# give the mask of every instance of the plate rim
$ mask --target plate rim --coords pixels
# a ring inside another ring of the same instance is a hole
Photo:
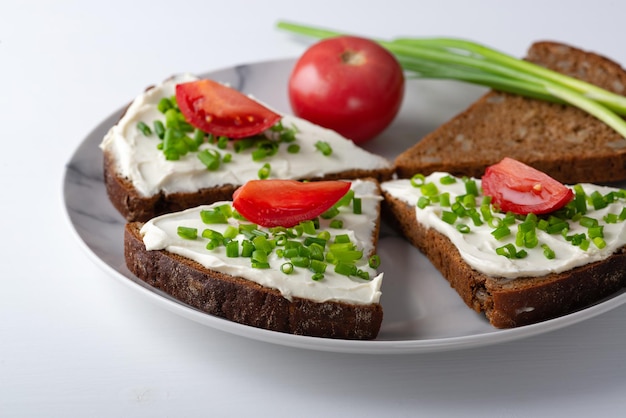
[[[71,216],[67,198],[68,180],[71,164],[80,153],[82,147],[96,132],[109,125],[109,120],[122,113],[125,105],[105,116],[80,142],[66,162],[62,178],[63,210],[65,219],[81,248],[94,263],[109,275],[148,298],[150,302],[160,306],[173,313],[195,322],[229,334],[264,342],[295,348],[318,351],[360,354],[413,354],[450,351],[475,348],[504,343],[539,335],[560,329],[595,317],[626,303],[626,291],[623,290],[594,304],[566,315],[538,323],[510,329],[500,329],[493,332],[441,338],[401,340],[354,340],[332,339],[289,334],[254,327],[238,323],[203,312],[172,298],[166,298],[149,285],[143,286],[123,274],[97,255],[80,234]],[[223,67],[201,73],[205,76],[223,71],[236,70],[244,66],[257,66],[273,64],[287,64],[296,58],[278,58]]]

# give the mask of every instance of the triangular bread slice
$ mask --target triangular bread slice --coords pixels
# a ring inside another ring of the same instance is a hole
[[[282,115],[282,127],[294,133],[289,141],[282,139],[281,134],[270,129],[252,139],[249,147],[237,147],[247,141],[239,140],[222,143],[206,139],[199,147],[199,152],[209,152],[217,156],[221,162],[217,168],[209,170],[198,158],[198,152],[190,152],[175,160],[168,160],[158,148],[164,141],[159,139],[154,131],[145,135],[136,126],[141,121],[151,128],[156,120],[165,123],[167,117],[158,109],[162,99],[170,99],[175,93],[175,86],[179,83],[197,80],[195,76],[188,74],[181,74],[149,88],[135,99],[126,110],[121,118],[107,133],[102,142],[104,179],[108,196],[111,202],[127,221],[144,221],[161,214],[232,198],[233,191],[247,181],[259,178],[259,170],[265,170],[268,178],[276,178],[300,180],[319,180],[352,179],[370,177],[380,181],[391,178],[394,168],[391,161],[367,151],[337,133],[288,114]],[[258,159],[254,154],[260,146],[266,147],[272,145],[272,154]],[[318,143],[328,144],[327,152],[319,149]]]
[[[491,90],[461,113],[439,127],[396,158],[397,173],[400,177],[409,178],[417,173],[427,174],[437,171],[480,178],[487,166],[496,163],[505,157],[511,157],[543,171],[562,182],[570,184],[581,182],[608,182],[626,180],[626,140],[609,127],[597,119],[574,107],[532,99]],[[626,94],[626,71],[616,63],[599,55],[556,42],[536,42],[529,48],[527,60],[551,69],[589,82],[621,95]]]
[[[481,226],[464,214],[450,223],[443,221],[442,213],[454,210],[438,203],[417,204],[422,196],[421,188],[408,179],[399,179],[381,183],[386,212],[402,234],[432,262],[468,306],[477,312],[483,312],[494,327],[509,328],[532,324],[568,314],[596,303],[626,287],[626,246],[624,242],[624,219],[609,225],[602,219],[609,213],[624,215],[624,197],[602,209],[594,210],[589,203],[588,216],[599,221],[607,237],[607,246],[600,250],[591,243],[587,249],[574,245],[560,232],[545,233],[537,230],[539,244],[531,248],[517,247],[528,253],[518,259],[499,254],[497,248],[510,243],[517,246],[516,237],[520,218],[508,226],[512,233],[505,238],[498,239],[491,235],[495,227],[483,218]],[[441,194],[448,193],[450,202],[456,202],[456,197],[466,194],[461,177],[454,184],[438,180],[448,174],[438,172],[426,177],[425,182],[436,186]],[[618,189],[584,184],[585,191],[589,194],[596,190],[604,196]],[[569,224],[568,236],[588,233],[586,228],[572,220]],[[554,258],[545,255],[543,244],[554,251]],[[460,224],[468,228],[463,232],[457,228]],[[481,180],[473,179],[479,188]],[[479,203],[483,197],[479,195],[476,199]],[[502,218],[504,214],[494,215]]]
[[[348,236],[362,256],[353,266],[359,270],[357,275],[336,274],[333,263],[328,262],[322,280],[314,280],[312,272],[294,261],[291,268],[281,266],[293,259],[287,256],[287,242],[277,243],[268,257],[269,266],[265,268],[252,268],[250,257],[244,257],[243,242],[248,239],[243,232],[232,238],[240,249],[240,257],[228,257],[224,244],[211,249],[205,248],[210,239],[201,236],[204,229],[211,229],[225,235],[228,225],[239,229],[239,224],[250,224],[235,217],[228,218],[228,224],[204,224],[199,213],[203,210],[210,211],[223,206],[231,207],[231,202],[219,202],[157,217],[146,223],[132,222],[126,225],[124,243],[125,260],[129,270],[146,283],[201,311],[239,323],[274,331],[318,337],[349,339],[372,339],[377,336],[382,322],[383,311],[380,303],[382,275],[369,265],[370,257],[375,254],[380,224],[380,207],[382,199],[377,180],[353,180],[351,188],[361,205],[360,213],[354,213],[353,203],[339,207],[339,212],[331,219],[321,216],[317,232],[329,231],[328,248],[338,235]],[[179,226],[197,229],[196,239],[183,239],[176,234]],[[301,236],[288,239],[303,243],[310,233],[305,231]],[[258,227],[257,231],[267,232],[270,238],[276,234],[266,228]],[[333,220],[340,220],[342,225],[331,224]]]

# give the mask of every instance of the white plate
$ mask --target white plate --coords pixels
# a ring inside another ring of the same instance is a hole
[[[119,119],[120,109],[101,123],[81,144],[67,165],[64,181],[64,197],[68,218],[78,238],[91,258],[106,271],[161,306],[183,316],[208,326],[245,337],[282,345],[324,351],[385,354],[430,352],[475,347],[509,341],[558,329],[603,313],[626,302],[624,291],[595,305],[563,317],[533,325],[500,331],[490,326],[483,316],[475,313],[466,306],[424,256],[384,224],[378,248],[385,277],[381,302],[384,309],[384,319],[377,341],[336,340],[290,335],[242,325],[203,313],[142,282],[129,272],[125,266],[123,254],[123,219],[108,201],[103,181],[101,152],[98,146],[106,131]],[[455,114],[480,95],[484,89],[453,82],[414,80],[408,82],[405,100],[400,114],[394,123],[385,133],[364,147],[392,159],[400,152]],[[294,60],[278,60],[234,67],[203,75],[228,83],[244,92],[252,94],[281,111],[289,112],[286,83]]]

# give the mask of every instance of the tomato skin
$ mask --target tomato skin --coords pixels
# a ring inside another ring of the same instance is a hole
[[[320,215],[330,208],[350,190],[350,183],[343,181],[300,182],[295,180],[268,179],[266,180],[251,180],[236,190],[233,200],[233,207],[248,220],[261,226],[268,227],[282,226],[287,227],[292,227],[303,221],[310,220]]]
[[[561,208],[571,201],[574,195],[571,189],[544,173],[516,160],[507,157],[498,163],[488,167],[482,179],[483,194],[492,197],[492,203],[498,205],[502,211],[510,211],[514,213],[523,215],[531,213],[538,214],[550,213]]]
[[[394,56],[376,42],[363,38],[351,36],[342,36],[323,40],[313,45],[300,57],[291,73],[288,86],[290,104],[295,115],[335,131],[357,143],[368,141],[380,133],[393,121],[401,106],[404,94],[404,74],[402,68]]]
[[[239,138],[248,137],[260,133],[269,128],[279,121],[281,116],[236,90],[215,81],[207,79],[199,80],[176,85],[176,99],[181,112],[192,126],[217,136],[226,136],[230,138]]]

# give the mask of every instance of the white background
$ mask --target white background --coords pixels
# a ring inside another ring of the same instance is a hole
[[[261,60],[299,56],[305,46],[274,26],[279,18],[314,24],[374,37],[447,35],[474,39],[521,57],[532,40],[553,39],[596,51],[626,64],[624,43],[626,3],[615,1],[429,1],[221,1],[4,1],[0,5],[0,234],[0,416],[16,417],[127,416],[173,417],[186,416],[569,416],[619,416],[626,406],[626,321],[626,306],[565,329],[511,343],[451,352],[395,356],[338,354],[290,348],[246,339],[203,326],[165,311],[112,279],[89,259],[75,239],[63,210],[62,180],[66,162],[91,129],[149,84],[178,72],[200,72]]]

